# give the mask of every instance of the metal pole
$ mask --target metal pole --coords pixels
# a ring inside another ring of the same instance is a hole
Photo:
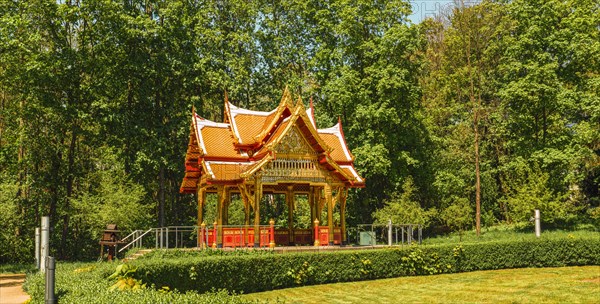
[[[396,226],[395,231],[395,244],[398,245],[398,229]]]
[[[404,245],[405,234],[405,230],[403,225],[401,228],[402,231],[401,238],[402,245]]]
[[[540,215],[540,211],[539,209],[535,209],[534,211],[535,229],[535,236],[539,238],[541,234],[541,228],[540,219],[541,221]]]
[[[178,231],[176,226],[175,229],[175,248],[178,248]]]
[[[159,238],[158,229],[155,228],[155,248],[158,249],[159,242]]]
[[[37,227],[35,229],[35,254],[36,268],[39,269],[40,267],[40,229],[41,228]]]
[[[388,221],[388,246],[392,246],[392,222],[390,218]]]
[[[166,247],[168,250],[169,246],[169,229],[168,227],[164,229],[166,229]]]
[[[41,249],[40,255],[41,253],[40,260],[40,270],[45,273],[46,267],[46,259],[49,255],[49,234],[50,224],[49,217],[47,216],[43,216],[41,222],[41,242],[40,251]]]
[[[56,304],[55,291],[55,258],[48,255],[46,263],[45,263],[47,267],[45,275],[46,280],[45,283],[45,304]]]

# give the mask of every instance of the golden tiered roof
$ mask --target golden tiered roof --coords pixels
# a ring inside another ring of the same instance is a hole
[[[193,113],[190,131],[190,137],[186,159],[186,172],[180,189],[181,193],[196,193],[199,182],[206,185],[215,184],[228,184],[233,185],[241,183],[257,172],[264,171],[264,176],[272,178],[268,182],[286,181],[315,182],[321,179],[333,180],[338,183],[342,183],[349,187],[364,187],[364,179],[358,175],[353,165],[354,157],[348,149],[340,121],[335,125],[326,129],[316,129],[313,103],[307,110],[300,98],[294,105],[290,92],[286,89],[277,108],[269,112],[254,111],[235,107],[225,96],[224,123],[219,123],[207,120]]]

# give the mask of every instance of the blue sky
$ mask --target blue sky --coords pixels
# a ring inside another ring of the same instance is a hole
[[[427,17],[431,17],[440,12],[441,10],[453,7],[455,3],[451,0],[409,0],[412,6],[413,14],[408,17],[415,23],[418,23]],[[465,0],[465,4],[466,3],[474,0]]]

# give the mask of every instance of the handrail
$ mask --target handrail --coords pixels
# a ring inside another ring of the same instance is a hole
[[[125,241],[126,240],[137,232],[139,231],[143,231],[141,230],[135,230],[128,235],[122,239],[121,240],[121,241]]]
[[[145,232],[129,243],[117,251],[120,252],[121,252],[133,244],[144,236],[156,228],[151,228]]]

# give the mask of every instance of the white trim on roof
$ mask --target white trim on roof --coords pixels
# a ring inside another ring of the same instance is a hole
[[[267,116],[275,112],[278,109],[275,109],[269,112],[257,111],[236,107],[236,106],[230,103],[229,104],[229,105],[232,116],[234,116],[238,114],[247,115],[263,116]]]
[[[353,166],[345,165],[341,166],[340,167],[344,169],[348,169],[353,174],[357,181],[362,183],[363,181],[363,180],[358,174]]]
[[[344,141],[340,128],[340,124],[338,123],[332,127],[324,129],[318,129],[317,131],[318,133],[327,134],[332,134],[336,136],[340,142],[340,146],[341,146],[348,161],[351,161],[352,159],[350,155],[350,153]]]
[[[209,162],[205,162],[206,167],[209,174],[211,175],[212,179],[215,179],[216,178],[213,172]]]
[[[251,165],[256,163],[256,161],[241,162],[237,162],[217,161],[208,161],[207,159],[206,163],[218,164],[233,165]]]

